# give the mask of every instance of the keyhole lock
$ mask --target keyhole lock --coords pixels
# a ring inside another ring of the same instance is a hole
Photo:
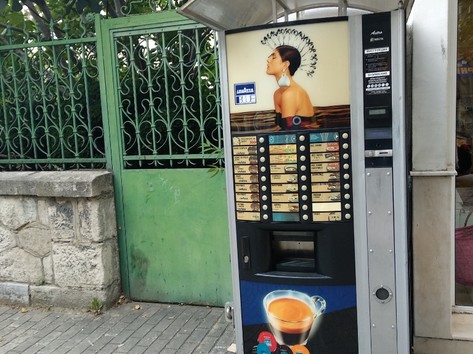
[[[392,299],[393,295],[392,290],[387,287],[383,285],[381,285],[374,289],[373,294],[378,302],[382,303],[386,303],[390,301]]]

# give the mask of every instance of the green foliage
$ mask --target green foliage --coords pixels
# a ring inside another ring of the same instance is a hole
[[[5,10],[9,12],[22,12],[26,9],[35,12],[39,16],[49,17],[48,12],[54,13],[53,18],[60,19],[70,13],[74,13],[74,16],[81,15],[85,13],[99,13],[106,14],[107,17],[119,17],[123,15],[122,10],[133,5],[132,13],[135,14],[174,9],[180,7],[185,4],[188,0],[149,0],[143,1],[121,0],[65,0],[60,1],[56,0],[0,0],[0,11]],[[125,14],[132,14],[130,12]]]
[[[82,14],[87,8],[91,10],[91,11],[95,13],[99,13],[102,9],[100,2],[96,0],[68,0],[70,1],[65,1],[65,2],[67,6],[67,13],[68,13],[75,7],[76,10],[78,14]]]
[[[89,307],[89,310],[93,313],[97,315],[101,314],[101,313],[103,306],[103,302],[96,297],[94,297]]]
[[[222,159],[224,154],[223,147],[219,147],[214,145],[207,140],[203,145],[205,154],[206,153],[213,154],[215,154],[217,158]],[[224,167],[220,165],[214,164],[210,164],[209,167],[208,171],[211,175],[211,177],[214,177],[220,173],[224,173]]]
[[[84,26],[94,22],[94,15],[98,14],[106,18],[114,18],[138,14],[145,14],[178,8],[189,0],[64,0],[0,0],[0,45],[9,43],[5,40],[5,34],[3,30],[8,24],[13,31],[22,32],[27,36],[31,36],[35,32],[42,38],[48,40],[53,38],[76,37],[70,34],[84,32]],[[66,22],[70,24],[67,33],[63,27]]]

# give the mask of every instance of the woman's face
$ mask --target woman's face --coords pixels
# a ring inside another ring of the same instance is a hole
[[[287,63],[289,62],[283,62],[281,57],[278,51],[274,50],[268,57],[267,60],[267,64],[266,73],[269,75],[280,75],[285,67],[287,70]]]

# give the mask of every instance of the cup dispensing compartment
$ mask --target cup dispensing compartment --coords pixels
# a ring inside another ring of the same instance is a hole
[[[275,223],[269,224],[259,223],[237,222],[237,229],[239,268],[241,278],[248,280],[269,281],[279,279],[291,282],[291,279],[304,282],[321,282],[325,284],[350,284],[355,280],[353,248],[354,244],[352,224],[347,222],[342,223],[310,224],[293,224]]]
[[[295,231],[289,232],[273,231],[271,234],[271,245],[273,264],[275,274],[289,272],[316,273],[315,251],[316,239],[316,233],[309,231]]]

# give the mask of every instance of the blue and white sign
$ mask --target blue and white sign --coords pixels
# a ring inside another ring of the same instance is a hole
[[[236,105],[247,104],[255,104],[256,102],[256,92],[255,83],[253,82],[251,83],[243,83],[235,84],[235,103]]]

